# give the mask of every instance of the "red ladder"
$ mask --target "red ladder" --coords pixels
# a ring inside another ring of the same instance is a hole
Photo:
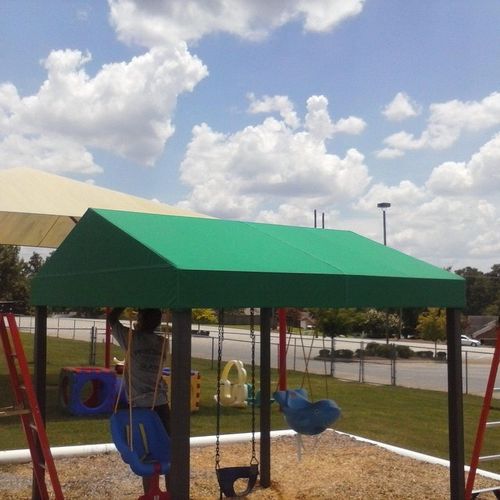
[[[56,500],[63,499],[63,495],[49,445],[42,417],[34,391],[23,347],[21,341],[14,314],[10,313],[0,313],[0,336],[7,363],[14,396],[14,405],[0,409],[0,417],[6,416],[17,415],[21,418],[22,424],[28,443],[32,459],[34,474],[41,500],[50,499],[45,479],[45,469],[48,473]]]
[[[485,432],[487,428],[500,427],[500,421],[487,421],[491,406],[491,403],[494,391],[500,391],[500,387],[495,387],[495,383],[500,359],[500,326],[497,325],[495,349],[492,361],[478,426],[476,434],[476,438],[471,458],[471,464],[466,484],[465,495],[466,500],[474,499],[482,493],[491,492],[495,494],[496,498],[500,498],[500,485],[495,487],[473,490],[476,473],[479,461],[491,461],[500,459],[500,454],[492,455],[480,456],[481,450],[483,445]]]

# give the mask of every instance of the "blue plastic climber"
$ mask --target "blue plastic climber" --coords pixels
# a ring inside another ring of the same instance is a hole
[[[116,375],[113,370],[96,367],[63,367],[60,372],[59,395],[60,403],[63,408],[73,415],[91,415],[112,413],[115,394]]]

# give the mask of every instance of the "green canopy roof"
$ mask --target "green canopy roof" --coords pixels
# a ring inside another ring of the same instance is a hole
[[[223,220],[89,209],[81,220],[36,276],[32,288],[32,304],[37,305],[82,306],[118,306],[186,308],[197,307],[231,308],[236,307],[412,307],[420,306],[463,307],[465,303],[465,283],[461,277],[406,255],[348,231],[328,230]]]

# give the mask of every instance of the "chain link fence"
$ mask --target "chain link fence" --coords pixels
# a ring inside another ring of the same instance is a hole
[[[360,383],[379,384],[434,390],[447,391],[446,344],[437,344],[405,340],[388,343],[384,340],[345,338],[328,338],[318,337],[313,334],[287,335],[287,369],[296,371],[312,373]],[[95,344],[105,341],[105,320],[52,317],[48,319],[47,330],[49,336],[90,342],[89,364],[101,364],[102,360],[95,359]],[[494,348],[482,346],[478,347],[464,348],[462,355],[463,390],[465,394],[484,395]],[[224,360],[236,359],[250,364],[251,343],[249,331],[233,328],[225,328],[223,355]],[[211,366],[215,370],[217,355],[217,326],[203,326],[203,335],[196,335],[197,328],[193,328],[192,343],[192,356],[211,360]],[[21,331],[34,332],[34,318],[29,316],[18,316],[18,324]],[[271,343],[272,368],[278,368],[278,333],[273,333]],[[256,331],[256,363],[259,364],[260,346],[259,335]]]

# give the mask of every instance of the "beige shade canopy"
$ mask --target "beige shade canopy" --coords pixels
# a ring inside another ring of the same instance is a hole
[[[0,198],[0,244],[7,244],[37,247],[57,248],[88,208],[101,208],[136,212],[197,217],[207,217],[198,213],[100,187],[30,168],[21,168],[0,170],[1,193]]]

